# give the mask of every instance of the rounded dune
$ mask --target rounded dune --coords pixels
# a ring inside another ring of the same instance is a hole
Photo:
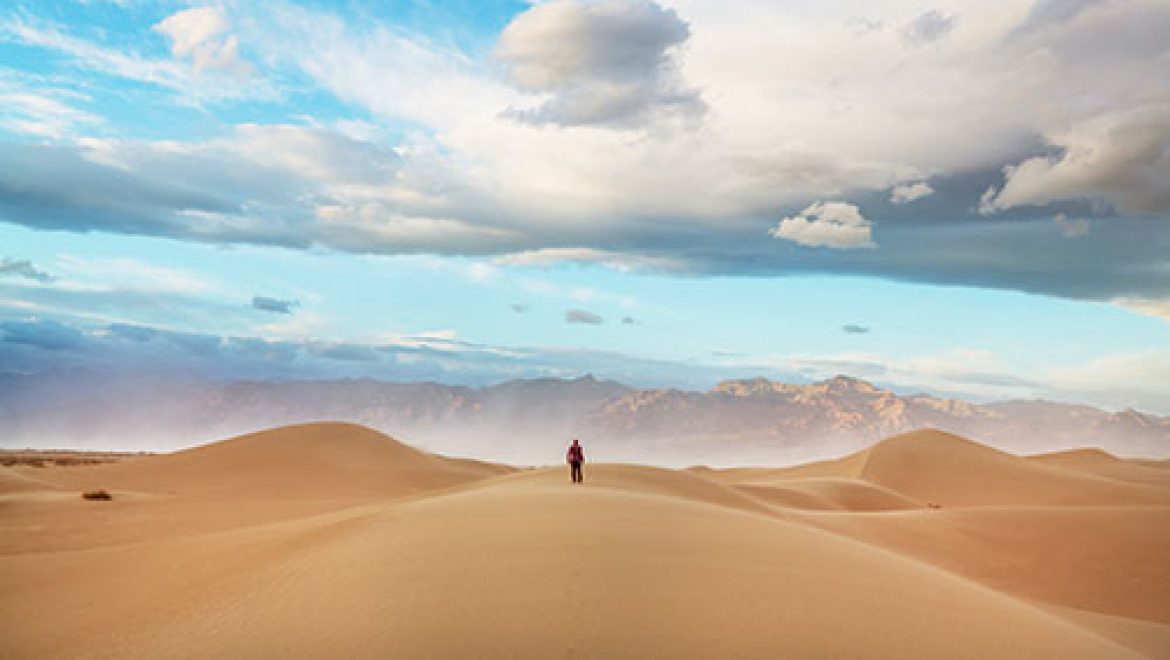
[[[1014,504],[1170,504],[1170,493],[1164,490],[1090,474],[1074,472],[1030,461],[942,431],[925,429],[891,437],[862,452],[864,459],[856,476],[898,492],[915,500],[944,506]]]
[[[1060,468],[1127,482],[1165,487],[1170,487],[1170,471],[1157,462],[1124,460],[1097,448],[1084,448],[1027,457],[1029,461]]]
[[[73,486],[233,499],[267,498],[312,500],[321,499],[347,500],[386,497],[458,485],[508,471],[501,466],[462,459],[449,459],[420,451],[376,431],[356,424],[323,422],[288,426],[249,434],[171,454],[144,457],[66,474]]]

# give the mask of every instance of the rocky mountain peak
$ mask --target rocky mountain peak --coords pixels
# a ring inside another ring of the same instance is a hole
[[[876,394],[882,391],[867,381],[844,375],[837,375],[832,378],[817,383],[816,386],[823,386],[828,392],[845,393],[870,394]]]

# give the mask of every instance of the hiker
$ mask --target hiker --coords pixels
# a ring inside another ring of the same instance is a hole
[[[572,482],[577,483],[583,482],[582,469],[581,467],[584,460],[583,448],[578,441],[575,437],[567,451],[566,457],[571,469],[571,478]]]

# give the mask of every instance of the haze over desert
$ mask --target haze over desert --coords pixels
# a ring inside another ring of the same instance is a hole
[[[777,658],[1165,658],[1170,651],[1170,462],[1125,460],[1092,450],[1018,458],[942,432],[923,430],[897,436],[844,459],[790,468],[681,469],[587,462],[583,484],[572,484],[564,467],[519,468],[425,454],[359,425],[320,423],[280,428],[172,454],[129,458],[103,465],[0,468],[0,623],[4,658],[371,657],[480,658]],[[83,501],[79,493],[101,487],[113,495],[109,502]]]

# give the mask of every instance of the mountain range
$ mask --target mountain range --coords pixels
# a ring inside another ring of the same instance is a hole
[[[902,395],[845,375],[810,384],[786,384],[765,379],[727,380],[704,392],[669,389],[638,389],[596,378],[515,380],[485,387],[358,380],[255,381],[218,382],[166,374],[117,378],[81,371],[32,375],[0,374],[0,446],[146,450],[169,450],[278,425],[319,420],[352,421],[385,431],[429,451],[525,464],[556,463],[569,436],[580,437],[593,459],[645,462],[666,465],[786,464],[838,456],[861,449],[891,434],[929,427],[960,434],[1004,450],[1024,454],[1094,446],[1122,456],[1163,457],[1170,455],[1170,419],[1133,411],[1110,412],[1088,406],[1020,400],[981,404],[920,394]]]

